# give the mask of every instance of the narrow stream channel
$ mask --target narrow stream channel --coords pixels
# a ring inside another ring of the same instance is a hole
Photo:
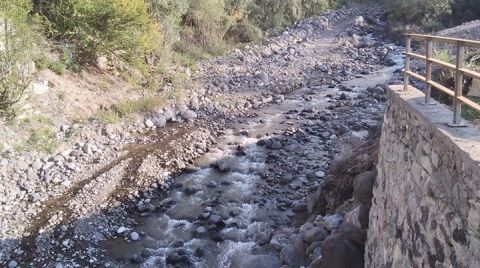
[[[267,150],[259,140],[274,136],[276,132],[285,130],[300,123],[287,114],[292,110],[325,109],[329,104],[329,96],[339,90],[323,88],[315,89],[316,94],[305,100],[306,93],[304,89],[292,93],[280,104],[272,105],[261,110],[258,117],[245,119],[233,129],[227,130],[218,142],[217,147],[196,161],[198,171],[179,175],[162,198],[146,201],[157,208],[154,212],[146,214],[139,213],[132,215],[138,224],[133,230],[124,230],[117,238],[106,242],[105,249],[112,267],[167,267],[171,265],[178,267],[230,267],[233,260],[237,257],[254,254],[279,254],[266,247],[261,247],[269,242],[270,235],[274,229],[288,227],[304,219],[306,215],[295,213],[290,209],[279,209],[274,199],[269,199],[261,195],[269,186],[262,177],[266,167]],[[384,68],[377,72],[343,83],[353,87],[352,95],[360,93],[368,87],[383,83],[391,78],[396,70],[402,65],[402,55],[398,47],[391,57],[397,65]],[[298,178],[296,183],[300,185],[305,178]]]

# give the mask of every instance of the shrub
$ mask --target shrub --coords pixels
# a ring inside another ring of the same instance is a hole
[[[192,0],[185,15],[184,14],[182,24],[184,27],[183,33],[186,41],[193,41],[204,47],[206,51],[213,52],[219,48],[217,47],[222,45],[222,38],[228,26],[229,21],[225,9],[224,0]]]
[[[231,26],[226,33],[224,37],[225,40],[230,42],[237,43],[244,43],[255,42],[259,41],[262,37],[262,31],[253,25],[249,23],[245,22],[241,22]]]
[[[27,130],[29,135],[27,140],[15,143],[14,146],[15,150],[19,152],[36,150],[36,151],[52,153],[54,152],[58,145],[58,140],[57,142],[56,136],[52,128],[54,125],[53,121],[49,118],[45,117],[41,115],[37,115],[29,118],[18,121],[16,127]]]
[[[83,64],[92,62],[97,56],[116,53],[122,58],[131,63],[142,63],[146,54],[155,51],[158,40],[162,39],[156,26],[149,16],[147,3],[143,0],[45,0],[37,0],[35,6],[36,10],[46,17],[49,23],[47,32],[50,36],[73,46],[74,60]]]
[[[35,69],[30,60],[35,57],[35,50],[34,45],[38,37],[35,33],[34,25],[38,22],[36,18],[29,15],[31,8],[31,4],[29,0],[15,0],[11,1],[4,1],[0,2],[0,116],[13,116],[13,105],[19,101],[33,79]]]
[[[147,96],[137,100],[126,100],[113,105],[109,110],[102,110],[96,115],[95,119],[103,123],[109,124],[116,123],[121,120],[131,118],[132,115],[139,113],[148,113],[153,112],[155,108],[160,107],[164,107],[168,101],[166,99],[160,96]]]

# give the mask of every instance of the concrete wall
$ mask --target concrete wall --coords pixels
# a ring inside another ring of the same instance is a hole
[[[390,101],[386,114],[381,140],[381,146],[378,165],[378,176],[374,191],[374,197],[370,214],[368,237],[365,258],[365,267],[480,267],[480,129],[474,127],[450,128],[446,124],[452,117],[452,112],[442,105],[424,106],[420,104],[424,97],[421,92],[413,88],[406,92],[402,92],[402,86],[392,86],[388,89]]]

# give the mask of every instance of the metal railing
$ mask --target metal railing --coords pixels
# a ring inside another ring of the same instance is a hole
[[[465,47],[480,48],[480,41],[469,40],[435,36],[430,35],[410,34],[406,34],[406,51],[404,77],[404,90],[408,90],[409,86],[409,78],[412,77],[421,81],[425,82],[425,104],[431,104],[431,93],[432,87],[444,93],[453,98],[453,117],[452,126],[457,126],[461,125],[461,115],[462,105],[464,104],[479,112],[480,112],[480,105],[464,96],[462,92],[464,84],[464,76],[468,76],[480,80],[480,73],[468,69],[464,67],[465,55]],[[450,89],[432,80],[432,68],[433,64],[455,71],[455,86],[453,91]],[[456,45],[456,64],[451,64],[434,58],[433,53],[433,42]],[[425,73],[425,77],[411,71],[410,67],[411,59],[416,59],[425,61],[426,66]],[[417,54],[412,52],[412,40],[426,42],[426,55]]]

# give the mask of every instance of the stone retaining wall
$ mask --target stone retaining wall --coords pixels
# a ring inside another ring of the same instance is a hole
[[[446,123],[452,118],[452,112],[443,105],[425,106],[420,104],[424,97],[419,90],[412,88],[407,92],[402,92],[403,86],[392,86],[388,89],[390,102],[386,112],[382,135],[378,166],[378,177],[376,182],[370,215],[368,235],[365,257],[365,267],[480,267],[480,129],[474,127],[456,128],[447,127]]]

